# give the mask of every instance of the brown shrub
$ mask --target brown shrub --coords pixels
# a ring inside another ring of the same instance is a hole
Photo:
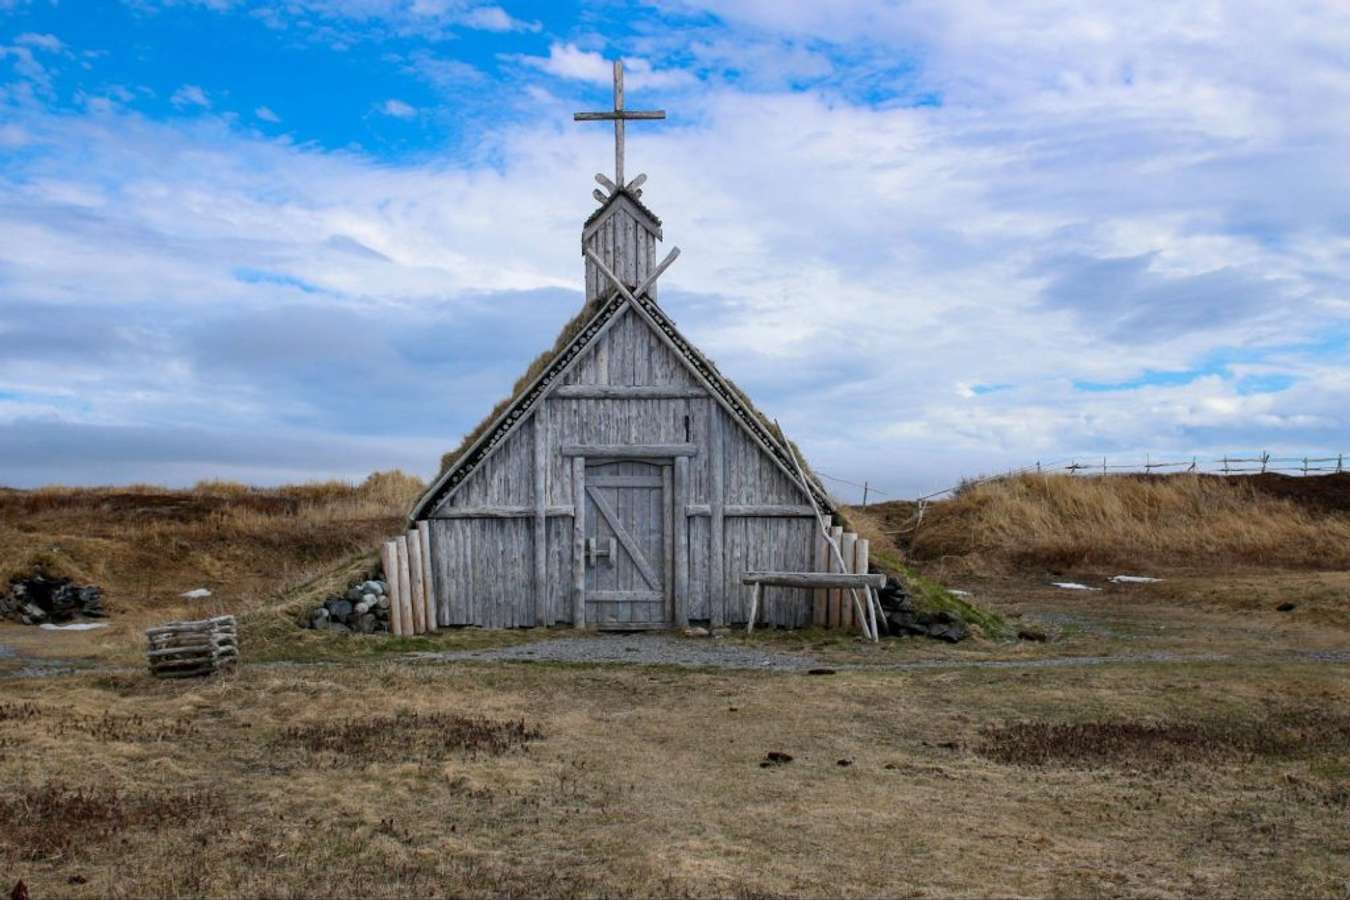
[[[126,794],[108,789],[71,787],[59,782],[8,790],[0,796],[0,820],[6,824],[0,831],[0,846],[8,849],[13,857],[34,860],[68,856],[90,846],[108,842],[131,829],[154,832],[175,828],[189,822],[199,824],[222,813],[225,807],[220,797],[212,793],[180,793],[157,791],[140,794]]]
[[[470,756],[482,754],[493,756],[500,755],[542,737],[542,733],[520,720],[501,721],[450,713],[403,711],[390,716],[363,718],[350,717],[287,727],[279,735],[277,744],[298,747],[311,754],[331,756],[331,762],[336,765],[347,764],[351,759],[380,754],[387,762],[390,753],[397,754],[403,761],[413,762],[439,758],[450,752],[460,751]]]
[[[1039,767],[1055,765],[1090,768],[1158,769],[1189,763],[1258,756],[1286,758],[1338,752],[1350,738],[1350,715],[1314,710],[1283,711],[1264,719],[1222,719],[1188,722],[1093,721],[1076,723],[1028,721],[983,729],[977,753],[1004,764]]]

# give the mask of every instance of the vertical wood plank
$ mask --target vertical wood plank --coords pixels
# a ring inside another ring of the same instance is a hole
[[[410,581],[409,595],[413,613],[414,633],[419,634],[425,633],[426,628],[425,610],[426,611],[420,541],[416,528],[409,530],[406,535]]]
[[[399,574],[399,596],[400,612],[404,636],[413,635],[415,622],[411,602],[411,575],[409,563],[409,549],[406,535],[400,535],[396,540],[397,567]]]
[[[548,404],[540,404],[534,415],[534,524],[533,535],[534,583],[535,601],[533,621],[536,626],[550,625],[547,583],[547,522],[546,513],[548,496],[547,423]]]
[[[381,558],[390,605],[390,632],[396,636],[402,636],[402,621],[401,610],[398,600],[398,579],[397,546],[396,541],[390,540],[383,545],[381,551]]]
[[[426,627],[429,632],[436,632],[438,624],[438,605],[436,597],[434,570],[431,546],[429,523],[424,520],[416,523],[417,536],[420,548],[423,574],[423,587]]]
[[[868,539],[859,537],[856,541],[854,551],[853,572],[864,574],[868,572],[870,561],[870,543]],[[864,632],[870,631],[870,618],[859,624]],[[864,612],[869,610],[871,603],[864,602]],[[860,591],[860,595],[865,599],[870,599],[866,592]]]
[[[585,607],[585,534],[586,530],[585,511],[586,504],[585,485],[585,457],[573,457],[573,499],[574,505],[572,565],[572,611],[574,628],[586,628]]]
[[[830,589],[829,596],[829,628],[841,628],[843,601],[843,594],[842,589]],[[840,546],[843,536],[843,526],[836,525],[831,527],[831,536],[836,546]],[[826,571],[835,571],[838,565],[831,550],[829,561],[829,567]]]
[[[688,549],[688,519],[687,515],[688,465],[688,457],[675,457],[673,478],[675,521],[674,549],[675,561],[675,625],[682,628],[688,626],[688,574],[689,570]]]
[[[815,540],[814,570],[818,572],[828,572],[830,568],[830,550],[824,534],[817,527],[813,532]],[[824,628],[828,625],[828,603],[829,593],[827,589],[815,589],[813,599],[812,626]],[[828,516],[825,520],[826,529],[832,526],[833,516]]]
[[[674,598],[674,553],[675,511],[673,491],[673,466],[668,464],[661,467],[662,481],[663,521],[663,557],[665,608],[665,619],[674,622],[675,614],[673,602]]]
[[[712,614],[712,623],[716,628],[726,625],[725,595],[723,590],[725,557],[724,552],[725,455],[723,421],[723,415],[721,409],[713,408],[708,418],[708,442],[707,465],[708,497],[711,512],[709,558],[709,582],[715,595],[711,598]]]
[[[840,546],[840,552],[847,571],[853,571],[857,537],[856,533],[847,532],[842,535]],[[841,604],[840,627],[850,631],[855,625],[855,618],[852,594],[846,590],[841,590]]]

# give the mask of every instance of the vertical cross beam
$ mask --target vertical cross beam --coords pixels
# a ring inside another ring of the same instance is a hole
[[[615,146],[615,182],[619,187],[625,185],[624,156],[625,123],[623,115],[624,103],[623,75],[622,60],[615,60],[613,67],[613,78]]]
[[[612,111],[574,113],[574,121],[613,121],[615,133],[615,169],[614,190],[624,189],[626,185],[624,168],[625,128],[626,121],[639,119],[654,120],[665,118],[665,112],[661,110],[650,111],[626,110],[624,106],[624,89],[622,60],[616,60],[613,65],[613,83],[614,105]]]

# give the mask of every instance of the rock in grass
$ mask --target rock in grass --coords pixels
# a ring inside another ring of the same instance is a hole
[[[350,616],[353,610],[353,605],[350,601],[343,599],[329,601],[325,604],[332,618],[336,620],[344,620]]]
[[[1289,612],[1296,609],[1296,604],[1292,602],[1286,602],[1279,604],[1276,608],[1276,610],[1282,612]]]
[[[1031,626],[1024,625],[1018,629],[1017,636],[1019,640],[1038,642],[1045,642],[1049,639],[1047,633],[1042,629]]]
[[[357,623],[357,630],[363,634],[370,634],[374,632],[377,624],[376,617],[370,613],[365,613],[358,618]]]
[[[360,602],[366,605],[368,608],[374,605],[378,597],[377,594],[367,591],[361,595]]]
[[[376,607],[382,610],[389,610],[390,602],[388,597],[384,595],[380,595],[376,601]]]
[[[766,754],[764,759],[760,764],[760,768],[766,768],[785,765],[793,761],[794,757],[792,755],[779,751],[771,751]]]
[[[359,602],[362,598],[363,592],[360,586],[348,588],[344,599],[352,603]]]

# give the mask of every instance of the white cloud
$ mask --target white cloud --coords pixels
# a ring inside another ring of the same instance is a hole
[[[15,44],[33,47],[51,52],[56,52],[62,50],[64,46],[63,42],[55,36],[51,34],[24,33],[15,38]]]
[[[539,32],[542,26],[537,22],[528,22],[516,19],[499,6],[483,6],[469,10],[458,18],[459,23],[471,28],[496,32],[523,31]]]
[[[1302,452],[1350,445],[1350,370],[1334,338],[1350,338],[1350,244],[1343,235],[1342,161],[1350,155],[1350,123],[1326,114],[1350,101],[1341,17],[1291,13],[1273,24],[1226,7],[1177,7],[1134,27],[1135,8],[1030,6],[1015,16],[1000,5],[964,3],[952,13],[925,3],[900,16],[879,7],[718,7],[790,46],[811,29],[857,42],[838,53],[815,44],[790,67],[813,78],[835,78],[864,43],[923,52],[917,82],[943,105],[866,104],[830,83],[806,93],[711,82],[671,97],[671,120],[630,131],[628,170],[650,172],[645,196],[684,255],[662,280],[662,299],[684,329],[800,441],[820,470],[910,494],[951,484],[961,475],[1076,454],[1231,452],[1255,445]],[[90,322],[103,309],[134,362],[104,360],[110,337],[76,360],[0,360],[0,391],[66,389],[95,412],[72,413],[69,397],[7,405],[5,416],[39,408],[85,422],[225,421],[250,432],[281,427],[274,408],[333,417],[358,386],[327,390],[344,340],[364,346],[384,376],[434,359],[458,364],[452,425],[404,418],[418,447],[447,446],[485,411],[573,308],[581,283],[575,236],[590,207],[590,174],[611,158],[608,130],[567,123],[572,106],[529,84],[519,124],[496,125],[473,162],[387,163],[245,137],[210,115],[161,125],[120,112],[110,121],[25,113],[11,125],[44,151],[27,155],[0,189],[0,261],[10,302],[75,305]],[[225,315],[254,316],[212,371],[176,346],[169,324]],[[559,42],[520,63],[568,81],[608,86],[611,68],[601,54]],[[309,333],[345,314],[303,361],[278,350],[275,361],[226,366],[248,351],[246,336]],[[647,49],[629,61],[629,75],[693,79]],[[1278,394],[1242,388],[1243,376],[1295,375]],[[522,335],[506,323],[532,311],[548,325]],[[407,332],[401,343],[368,326],[364,313]],[[440,393],[414,396],[419,408],[446,410]],[[1144,372],[1194,373],[1147,387]],[[294,304],[323,316],[267,318]],[[1085,392],[1076,381],[1143,385]],[[125,309],[154,311],[151,323],[134,322]],[[1260,59],[1243,59],[1234,49],[1260,45]],[[435,325],[461,336],[453,352]]]
[[[385,100],[380,109],[384,114],[395,118],[404,119],[410,119],[416,117],[418,112],[416,108],[405,102],[395,98]]]
[[[272,110],[264,105],[256,108],[254,112],[255,117],[263,121],[271,123],[277,123],[281,122],[281,118]]]
[[[181,108],[192,106],[203,108],[209,108],[211,103],[205,91],[199,86],[191,84],[183,84],[171,95],[170,102],[175,106]]]
[[[550,45],[548,56],[508,55],[507,59],[556,77],[598,84],[611,84],[613,77],[613,61],[594,51],[581,50],[576,44],[556,42]],[[654,70],[648,60],[641,58],[624,58],[626,87],[659,89],[693,84],[696,78],[688,72],[678,69]]]

